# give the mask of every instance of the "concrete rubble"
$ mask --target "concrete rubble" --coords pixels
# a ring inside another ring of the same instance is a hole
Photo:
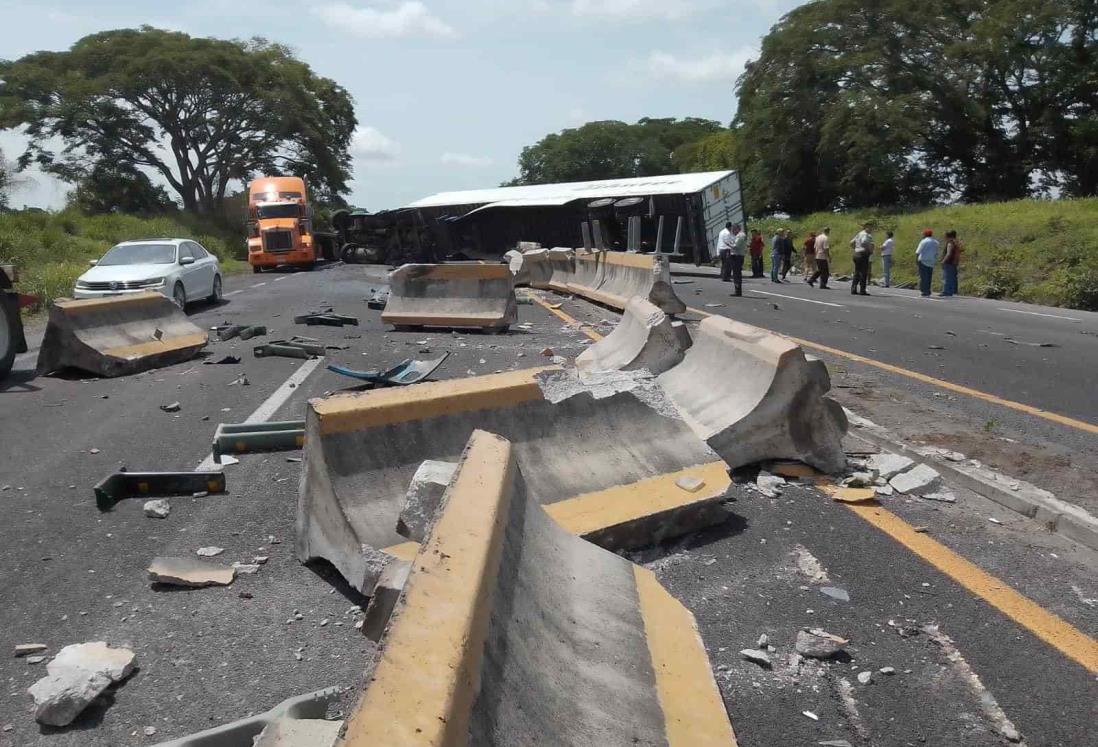
[[[411,540],[422,541],[436,513],[446,489],[457,467],[457,462],[428,459],[421,463],[412,477],[397,524],[397,532]]]
[[[941,484],[941,475],[935,469],[923,464],[919,464],[909,470],[896,475],[889,480],[889,484],[898,492],[907,494],[914,493],[932,492]]]
[[[14,657],[21,657],[33,654],[37,654],[46,651],[48,648],[47,644],[33,643],[27,644],[19,644],[14,647]]]
[[[145,516],[151,518],[163,519],[169,516],[171,507],[169,502],[164,499],[147,500],[143,506],[143,511]]]
[[[769,498],[776,498],[780,496],[787,482],[781,477],[764,471],[760,471],[753,486],[757,492]]]
[[[742,658],[757,664],[767,669],[771,668],[772,664],[769,655],[766,651],[759,649],[744,649],[739,652]]]
[[[237,572],[236,568],[186,557],[156,557],[150,564],[147,570],[151,582],[190,587],[223,586],[231,584]]]
[[[871,456],[867,464],[869,468],[877,472],[880,477],[888,480],[900,473],[914,466],[915,462],[908,457],[888,452],[881,452]]]
[[[96,698],[111,685],[122,681],[133,672],[136,661],[135,653],[127,649],[109,647],[104,641],[67,645],[47,666],[47,676],[34,683],[28,690],[34,699],[36,721],[52,726],[67,726]]]
[[[850,641],[818,629],[798,631],[795,644],[795,650],[803,656],[819,659],[830,659],[845,651],[847,645]]]

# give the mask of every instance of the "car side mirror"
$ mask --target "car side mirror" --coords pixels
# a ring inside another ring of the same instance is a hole
[[[193,264],[195,262],[195,258],[191,256],[186,256],[179,259],[179,264],[184,266]]]
[[[97,265],[99,260],[95,259],[92,259],[88,261],[89,266],[93,267]]]

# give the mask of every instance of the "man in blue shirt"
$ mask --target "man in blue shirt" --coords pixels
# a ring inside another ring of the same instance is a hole
[[[929,297],[931,293],[931,287],[933,271],[938,259],[939,243],[933,236],[933,230],[925,229],[923,233],[923,237],[916,250],[916,256],[919,274],[920,292],[923,297]]]

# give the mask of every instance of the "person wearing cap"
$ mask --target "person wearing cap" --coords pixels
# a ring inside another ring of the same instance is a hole
[[[958,292],[958,272],[959,260],[962,249],[955,230],[951,230],[946,232],[946,240],[942,262],[943,282],[942,297],[951,297]]]
[[[919,275],[919,282],[920,292],[923,297],[930,297],[933,271],[938,258],[939,242],[933,238],[933,231],[928,228],[923,231],[923,237],[916,249],[916,256]]]

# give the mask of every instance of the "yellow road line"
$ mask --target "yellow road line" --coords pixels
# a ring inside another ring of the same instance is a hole
[[[1001,580],[991,575],[950,549],[923,533],[916,532],[913,527],[899,517],[879,505],[843,503],[846,507],[943,573],[1066,656],[1080,664],[1093,674],[1098,673],[1098,642],[1053,613],[1048,611]]]
[[[1041,418],[1065,426],[1093,434],[1098,434],[1098,424],[1080,420],[1007,399],[887,363],[811,341],[783,334],[783,336],[802,346],[841,357],[951,391]],[[689,311],[705,316],[713,316],[710,312],[690,307]]]
[[[634,565],[634,576],[661,708],[669,747],[734,747],[738,744],[720,694],[713,677],[712,670],[692,614],[666,591],[650,570]]]
[[[551,305],[539,296],[534,294],[529,294],[529,297],[533,299],[536,303],[567,323],[581,325],[580,328],[583,333],[591,339],[597,342],[603,338],[603,336],[586,326],[582,326],[580,322],[561,310],[553,308]]]

